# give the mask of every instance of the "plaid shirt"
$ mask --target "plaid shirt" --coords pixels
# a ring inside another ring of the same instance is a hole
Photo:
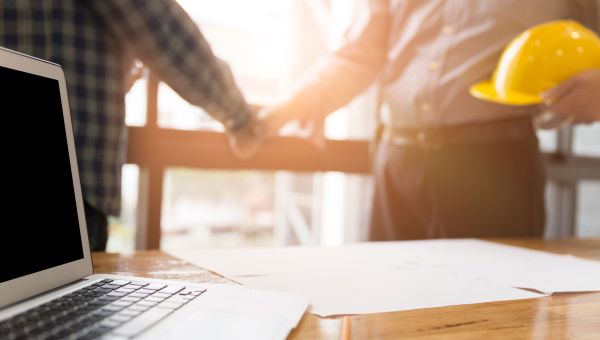
[[[0,12],[0,45],[62,65],[66,76],[81,180],[85,201],[106,214],[117,215],[120,210],[121,168],[125,161],[126,130],[124,120],[125,79],[134,58],[138,58],[181,96],[192,104],[201,106],[216,119],[224,123],[228,129],[234,130],[243,126],[250,115],[250,111],[237,87],[227,66],[215,57],[196,25],[174,0],[3,0]]]

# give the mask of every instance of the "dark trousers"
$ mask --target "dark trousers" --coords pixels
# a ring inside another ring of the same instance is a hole
[[[542,236],[544,229],[544,186],[545,178],[537,139],[532,131],[531,138],[464,145],[444,146],[438,149],[428,149],[413,145],[397,145],[383,141],[377,146],[374,157],[375,190],[370,229],[370,240],[401,240],[439,238],[482,237],[511,237]]]
[[[107,216],[90,205],[86,202],[84,202],[86,219],[89,243],[91,251],[105,251],[108,237],[108,220]]]

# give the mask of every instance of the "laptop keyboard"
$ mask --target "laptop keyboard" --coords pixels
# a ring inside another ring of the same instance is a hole
[[[195,288],[187,288],[183,286],[150,282],[117,280],[105,279],[58,298],[14,316],[0,323],[0,339],[93,339],[102,338],[108,335],[120,338],[129,338],[134,337],[187,303],[201,295],[206,290]]]

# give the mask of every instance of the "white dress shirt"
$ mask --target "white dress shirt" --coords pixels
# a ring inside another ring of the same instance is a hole
[[[557,19],[572,18],[593,26],[599,0],[362,0],[366,9],[348,32],[348,43],[334,53],[322,59],[302,81],[293,101],[315,117],[322,117],[340,107],[362,92],[373,82],[378,81],[382,84],[382,103],[389,114],[382,116],[384,124],[399,127],[437,127],[491,121],[514,116],[534,113],[538,108],[505,106],[482,101],[469,96],[468,89],[471,85],[485,79],[489,79],[503,50],[509,42],[521,32],[538,24]]]

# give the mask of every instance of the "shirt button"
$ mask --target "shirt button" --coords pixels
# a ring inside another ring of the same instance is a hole
[[[446,35],[449,35],[454,33],[455,31],[455,27],[452,25],[444,25],[442,28],[442,33]]]

